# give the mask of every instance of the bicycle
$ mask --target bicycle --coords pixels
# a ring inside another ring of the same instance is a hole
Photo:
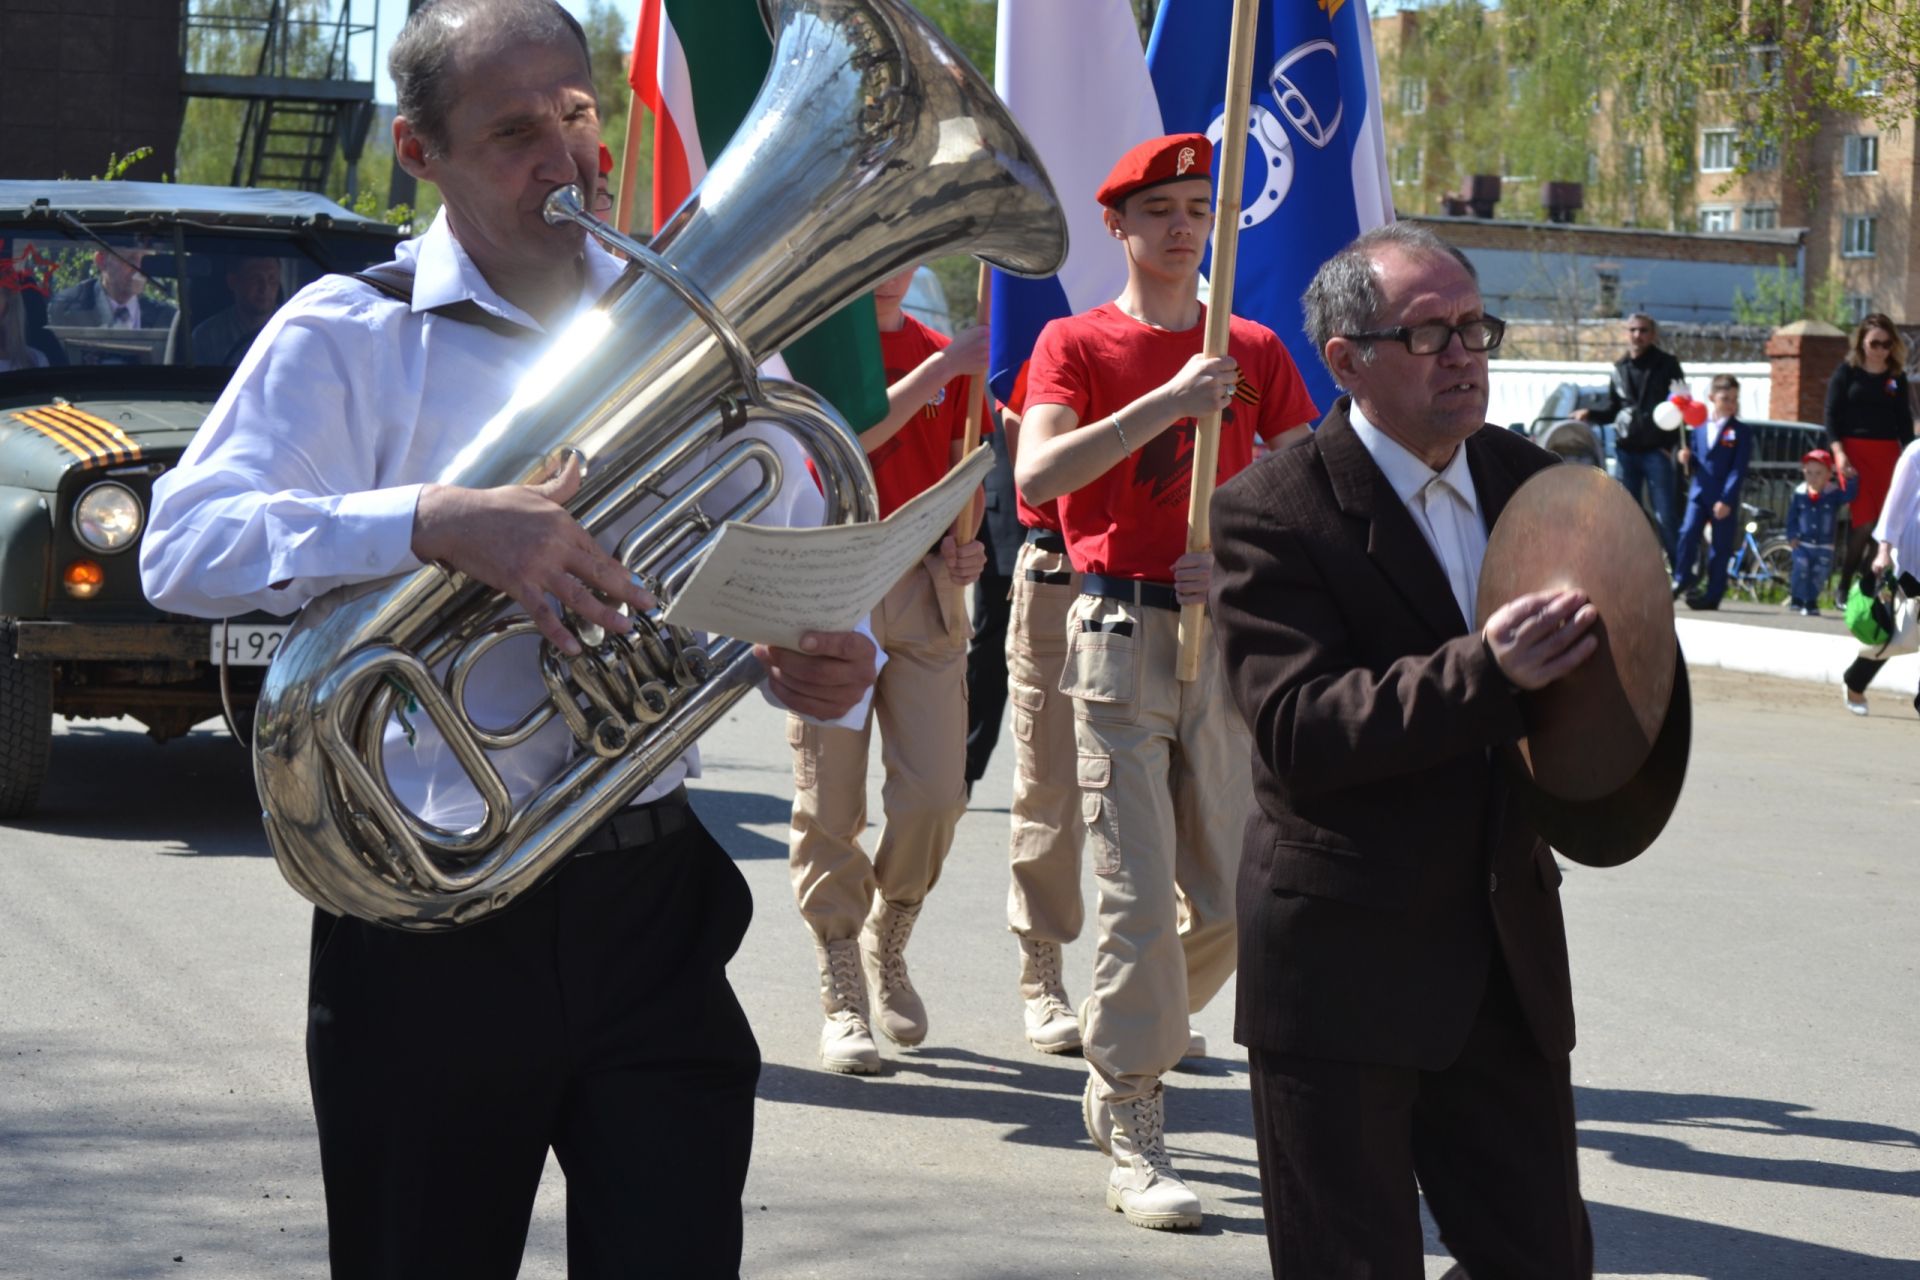
[[[1743,502],[1741,508],[1746,520],[1741,540],[1729,560],[1728,589],[1738,591],[1754,602],[1761,602],[1763,595],[1775,596],[1790,587],[1793,554],[1790,541],[1781,531],[1774,512]]]

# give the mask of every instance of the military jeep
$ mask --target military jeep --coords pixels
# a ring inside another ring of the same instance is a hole
[[[34,809],[48,766],[54,717],[132,717],[161,742],[226,713],[244,726],[284,624],[263,614],[217,623],[166,614],[146,602],[137,557],[154,479],[176,463],[266,320],[292,293],[326,272],[354,271],[389,258],[403,231],[304,193],[125,182],[0,181],[0,819],[23,817]]]

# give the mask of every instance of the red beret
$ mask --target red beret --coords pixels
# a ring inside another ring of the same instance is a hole
[[[1204,134],[1188,133],[1155,138],[1135,146],[1119,159],[1096,194],[1097,201],[1109,207],[1116,207],[1128,196],[1143,189],[1169,182],[1195,178],[1211,181],[1212,145]]]

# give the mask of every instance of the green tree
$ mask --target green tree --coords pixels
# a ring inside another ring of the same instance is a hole
[[[1735,323],[1748,326],[1774,328],[1803,319],[1821,320],[1843,330],[1851,329],[1854,323],[1852,312],[1846,301],[1844,283],[1833,276],[1822,281],[1809,295],[1800,272],[1786,265],[1785,258],[1777,259],[1775,271],[1756,276],[1754,295],[1748,298],[1744,290],[1736,290],[1731,301]]]

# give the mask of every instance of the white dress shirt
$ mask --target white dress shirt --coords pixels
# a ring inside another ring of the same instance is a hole
[[[1890,546],[1895,570],[1920,577],[1920,438],[1905,447],[1896,463],[1888,492],[1873,533],[1875,539]]]
[[[436,478],[510,397],[545,345],[428,311],[463,299],[532,330],[544,329],[528,313],[494,292],[440,215],[425,235],[398,246],[397,261],[414,266],[412,307],[343,276],[325,276],[305,288],[269,320],[177,467],[158,479],[140,563],[148,598],[165,610],[216,619],[260,609],[286,616],[329,589],[418,569],[411,546],[415,505],[424,482]],[[479,823],[481,802],[429,718],[410,716],[418,738],[411,746],[400,724],[388,726],[385,749],[389,778],[401,802],[427,821],[454,830]],[[468,712],[483,726],[504,728],[547,697],[537,662],[538,635],[502,643],[485,658],[468,687]],[[571,736],[557,716],[524,745],[491,755],[518,807],[575,752]],[[826,510],[797,445],[783,432],[763,434],[782,455],[785,484],[757,522],[793,526],[818,525]],[[619,278],[623,264],[589,240],[583,293],[555,330],[589,307]],[[656,799],[700,771],[696,748],[663,771],[635,803]],[[707,504],[716,511],[738,500],[758,476],[750,469],[716,491]],[[598,542],[610,551],[650,506],[601,531]],[[870,700],[865,698],[837,724],[864,725]]]
[[[1464,446],[1458,446],[1446,467],[1438,472],[1368,420],[1356,403],[1349,401],[1350,424],[1403,503],[1445,572],[1468,632],[1476,628],[1475,606],[1479,578],[1488,540]]]

